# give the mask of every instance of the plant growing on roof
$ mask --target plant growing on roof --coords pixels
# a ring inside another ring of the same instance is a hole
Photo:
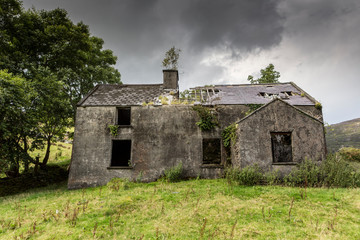
[[[249,109],[245,114],[246,116],[255,111],[262,106],[264,105],[262,104],[248,104],[245,106],[249,107]]]
[[[162,62],[162,65],[165,69],[170,70],[177,70],[178,68],[178,61],[181,50],[182,49],[178,49],[174,46],[168,50],[165,54],[165,57]]]
[[[218,125],[218,120],[216,114],[213,112],[216,111],[207,107],[204,107],[200,105],[196,105],[198,106],[193,106],[192,109],[197,112],[199,117],[200,117],[200,121],[196,122],[196,125],[198,125],[202,131],[207,131],[212,129],[216,126]]]
[[[316,102],[315,104],[315,108],[319,110],[322,110],[322,104],[320,102]]]

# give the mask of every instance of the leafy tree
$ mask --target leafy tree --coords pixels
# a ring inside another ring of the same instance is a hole
[[[19,173],[20,166],[23,161],[27,167],[29,157],[26,150],[27,146],[23,141],[24,136],[33,136],[33,128],[34,122],[31,116],[31,100],[36,94],[34,91],[24,79],[13,75],[5,71],[0,71],[0,172],[5,173],[10,176],[17,176]]]
[[[62,137],[66,128],[72,121],[76,108],[76,103],[98,83],[120,83],[120,73],[114,67],[117,59],[111,50],[103,50],[104,40],[90,35],[88,26],[81,22],[74,24],[69,18],[66,11],[62,9],[55,9],[50,11],[30,9],[25,11],[20,0],[0,0],[0,70],[7,70],[2,72],[2,87],[0,97],[3,104],[0,115],[2,121],[0,129],[1,167],[8,170],[13,168],[13,172],[17,173],[21,164],[27,169],[30,162],[37,163],[27,153],[35,148],[40,148],[46,145],[46,154],[41,164],[46,165],[49,157],[51,141],[56,137]],[[6,107],[6,102],[12,102],[16,103]],[[3,96],[3,92],[10,93]]]
[[[248,81],[252,84],[272,83],[276,83],[280,82],[278,80],[280,77],[280,73],[276,71],[275,72],[274,65],[270,63],[265,69],[262,69],[260,70],[261,76],[260,78],[256,79],[251,75],[248,76]]]
[[[168,50],[165,54],[165,58],[163,59],[162,64],[165,69],[173,70],[177,70],[178,68],[178,60],[180,55],[181,49],[176,49],[174,45],[173,47]]]
[[[97,84],[102,83],[121,83],[120,78],[120,73],[113,67],[117,59],[111,50],[103,50],[103,39],[91,36],[89,30],[88,26],[82,23],[74,24],[69,18],[66,11],[58,8],[50,11],[30,9],[26,11],[20,11],[20,13],[9,18],[11,23],[4,26],[7,36],[7,40],[0,43],[5,47],[1,50],[0,63],[0,69],[8,69],[11,73],[20,74],[30,80],[37,74],[35,71],[41,67],[45,67],[56,75],[56,80],[62,82],[75,112],[76,108],[76,103],[89,91]]]
[[[34,114],[37,121],[36,130],[38,134],[34,140],[39,144],[46,143],[46,150],[45,155],[41,164],[42,166],[46,165],[49,159],[51,142],[54,140],[54,137],[63,138],[66,131],[66,127],[68,127],[71,121],[71,107],[70,102],[63,88],[63,84],[56,80],[56,75],[46,68],[41,68],[36,71],[37,74],[31,84],[32,88],[37,89],[37,95],[32,101],[32,106],[35,110]]]

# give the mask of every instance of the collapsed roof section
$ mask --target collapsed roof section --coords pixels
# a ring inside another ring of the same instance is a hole
[[[224,105],[247,104],[266,104],[274,99],[279,98],[287,102],[292,105],[315,105],[316,100],[306,93],[292,82],[287,83],[261,84],[224,85],[218,85],[207,87],[198,87],[191,89],[191,91],[188,98],[196,103],[206,105]]]

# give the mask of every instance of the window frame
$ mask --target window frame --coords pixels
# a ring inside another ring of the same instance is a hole
[[[272,165],[295,165],[298,163],[294,162],[293,149],[293,132],[291,131],[271,131],[270,134],[271,147],[272,159]],[[274,145],[273,140],[273,136],[275,135],[289,135],[290,137],[291,158],[291,161],[281,161],[275,162]]]
[[[132,149],[133,143],[132,139],[113,139],[112,141],[111,150],[111,154],[110,161],[108,169],[132,169],[133,167],[131,163],[132,163]],[[128,161],[127,165],[113,165],[114,161],[113,162],[114,150],[114,142],[116,142],[116,141],[120,142],[121,141],[129,141],[130,143],[130,147],[129,151],[130,159],[128,159]],[[129,164],[130,161],[130,166]]]
[[[212,168],[210,167],[217,168],[222,168],[223,166],[223,156],[222,158],[223,153],[222,144],[222,139],[220,138],[214,137],[210,137],[208,138],[202,138],[201,143],[201,150],[202,156],[201,161],[202,165],[200,166],[207,168]],[[220,151],[219,155],[220,159],[219,163],[204,163],[204,140],[218,140],[219,142],[219,151]]]
[[[127,127],[131,126],[131,119],[132,121],[131,114],[131,107],[117,107],[116,110],[116,125],[120,126],[121,127]],[[120,117],[119,116],[121,111],[124,111],[122,110],[127,110],[129,111],[128,115],[129,115],[127,120],[126,118],[126,123],[129,123],[127,124],[120,124],[119,119],[120,121]]]

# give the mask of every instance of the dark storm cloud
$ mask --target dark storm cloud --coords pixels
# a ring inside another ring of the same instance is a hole
[[[214,47],[220,45],[224,45],[233,49],[248,50],[255,48],[268,48],[281,42],[281,34],[283,30],[282,24],[284,20],[277,11],[277,3],[273,1],[236,1],[232,0],[226,1],[215,1],[199,0],[197,1],[192,1],[182,13],[182,26],[190,32],[191,36],[191,47],[197,48]]]
[[[217,47],[225,47],[235,50],[251,50],[255,48],[268,48],[280,43],[284,20],[277,11],[277,2],[266,0],[249,0],[245,1],[231,0],[185,0],[181,1],[167,0],[133,0],[111,1],[68,0],[58,1],[25,0],[26,5],[34,4],[36,8],[40,3],[50,7],[51,3],[55,3],[69,11],[71,17],[83,21],[91,26],[98,26],[94,32],[98,32],[106,36],[110,36],[111,42],[120,42],[125,47],[124,51],[132,51],[134,55],[147,53],[151,55],[155,49],[163,50],[162,46],[181,45],[185,48],[194,50],[198,53],[205,49]]]

